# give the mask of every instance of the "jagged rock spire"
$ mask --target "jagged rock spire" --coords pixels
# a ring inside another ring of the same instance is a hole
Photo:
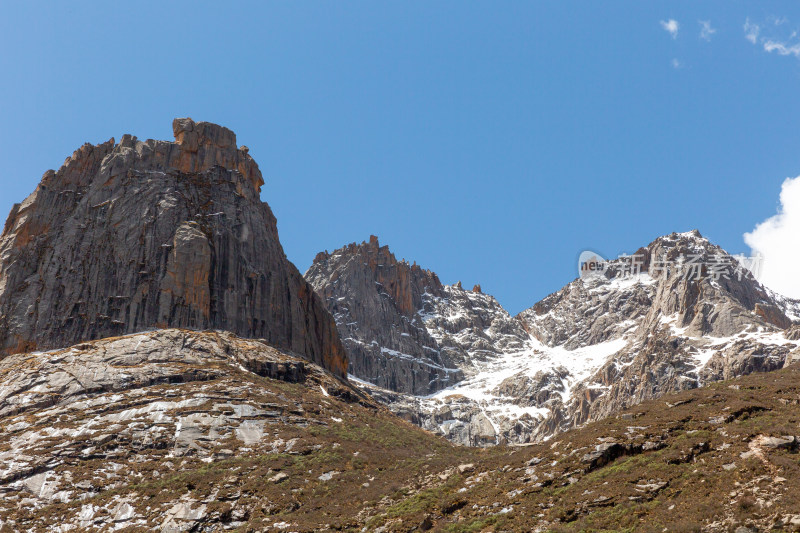
[[[348,363],[334,323],[314,291],[285,256],[278,238],[275,216],[258,195],[264,182],[258,166],[245,147],[237,148],[235,133],[221,126],[186,118],[173,121],[174,141],[140,140],[130,135],[95,146],[86,144],[74,153],[58,171],[47,171],[33,194],[12,209],[0,241],[0,353],[64,347],[77,342],[161,327],[228,330],[241,336],[262,338],[279,347],[297,352],[344,377]]]

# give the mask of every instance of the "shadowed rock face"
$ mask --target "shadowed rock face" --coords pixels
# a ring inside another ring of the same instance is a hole
[[[340,333],[349,355],[351,373],[360,378],[392,390],[413,394],[427,394],[451,385],[463,377],[461,371],[454,367],[453,358],[443,351],[426,329],[421,315],[426,297],[431,294],[440,295],[445,291],[436,274],[404,261],[398,261],[386,246],[380,247],[377,237],[372,236],[369,242],[353,243],[331,254],[325,252],[319,253],[305,276],[324,300],[328,309],[335,317]]]
[[[149,140],[142,142],[129,135],[95,146],[86,144],[74,153],[58,171],[46,171],[37,189],[22,203],[14,206],[0,238],[0,354],[68,346],[77,342],[165,327],[226,330],[245,337],[260,338],[280,348],[296,352],[341,376],[346,376],[347,360],[333,321],[318,296],[286,258],[279,241],[275,218],[267,204],[260,201],[261,173],[246,147],[237,148],[235,134],[222,126],[179,118],[172,123],[176,142]]]

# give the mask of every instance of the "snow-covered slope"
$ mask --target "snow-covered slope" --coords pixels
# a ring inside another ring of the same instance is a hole
[[[458,284],[442,286],[438,294],[427,292],[423,295],[423,305],[418,314],[428,333],[436,342],[441,350],[469,376],[483,371],[486,364],[494,364],[498,358],[508,354],[521,353],[528,350],[530,337],[520,321],[511,316],[493,296],[481,292],[479,286],[470,290],[465,290]]]
[[[414,394],[379,382],[374,377],[351,367],[351,377],[399,414],[428,429],[442,433],[454,442],[475,445],[537,441],[579,424],[608,415],[644,399],[749,372],[779,368],[798,354],[800,332],[790,323],[797,302],[776,297],[745,272],[726,276],[709,275],[710,264],[734,259],[694,231],[662,237],[635,253],[640,268],[631,270],[629,257],[608,262],[604,274],[579,278],[514,318],[494,298],[476,289],[464,290],[460,284],[442,286],[430,271],[418,290],[419,296],[402,320],[424,331],[443,362],[461,372],[455,382]],[[402,328],[403,324],[336,314],[336,309],[359,307],[362,296],[347,289],[340,276],[332,281],[319,273],[331,270],[331,257],[341,263],[370,244],[349,245],[323,258],[326,268],[311,266],[309,280],[330,301],[345,343],[356,331],[362,342],[371,342],[386,332]],[[350,266],[370,263],[350,260]],[[381,288],[392,281],[382,279]]]

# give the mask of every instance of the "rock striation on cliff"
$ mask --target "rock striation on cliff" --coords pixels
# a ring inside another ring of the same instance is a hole
[[[344,378],[348,361],[334,322],[314,290],[286,258],[278,238],[276,220],[268,205],[260,201],[261,172],[245,146],[237,147],[235,133],[215,124],[183,118],[173,121],[175,141],[141,140],[129,135],[94,146],[85,143],[57,171],[47,170],[35,192],[11,210],[0,240],[0,353],[5,354],[64,347],[75,343],[158,328],[221,329],[246,337],[263,339],[271,345],[299,354]]]
[[[358,378],[391,390],[411,394],[424,395],[452,385],[463,377],[462,371],[455,367],[454,360],[463,359],[464,354],[453,350],[443,350],[427,330],[421,314],[426,300],[432,295],[443,295],[444,289],[436,274],[404,261],[398,261],[387,246],[380,246],[378,238],[371,235],[369,242],[353,243],[332,253],[323,252],[318,254],[305,276],[322,298],[335,318],[341,337],[349,355],[350,373]]]

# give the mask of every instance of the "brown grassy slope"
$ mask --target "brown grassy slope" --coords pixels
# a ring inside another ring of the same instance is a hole
[[[644,403],[617,416],[563,434],[544,444],[522,448],[469,449],[452,445],[405,422],[321,372],[311,372],[300,384],[265,378],[231,367],[210,380],[148,386],[142,394],[124,394],[112,407],[119,410],[177,397],[233,398],[250,405],[267,406],[274,413],[261,440],[247,445],[231,435],[200,442],[204,450],[176,450],[175,427],[167,421],[162,443],[155,445],[121,437],[105,441],[89,454],[78,453],[89,446],[78,437],[59,437],[47,445],[48,454],[70,449],[54,472],[68,472],[74,494],[63,503],[52,501],[38,507],[25,503],[24,491],[5,491],[0,519],[8,530],[50,530],[54,524],[77,524],[79,530],[109,528],[115,524],[128,531],[151,531],[169,523],[197,531],[235,530],[240,531],[417,531],[733,531],[742,525],[758,530],[800,530],[800,455],[790,438],[784,444],[764,438],[800,435],[800,368],[796,365],[774,373],[756,374]],[[94,413],[61,413],[56,421],[39,421],[30,414],[31,422],[75,427]],[[184,410],[224,417],[209,403]],[[123,503],[131,507],[133,518],[115,522]],[[90,522],[80,522],[78,516],[90,504],[95,511]],[[12,419],[0,420],[4,433]]]

